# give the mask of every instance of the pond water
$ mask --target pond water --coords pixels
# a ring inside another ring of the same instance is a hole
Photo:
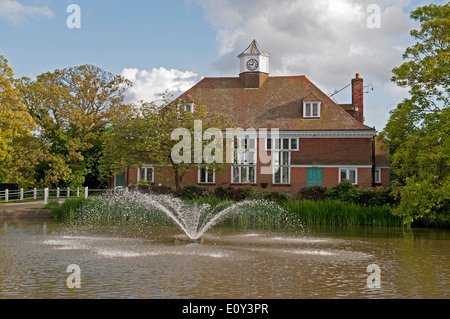
[[[139,226],[72,226],[56,220],[0,219],[0,298],[232,298],[236,299],[277,298],[289,299],[314,298],[450,298],[450,237],[445,230],[360,227],[307,227],[295,232],[281,232],[250,229],[212,228],[205,235],[203,244],[189,243],[179,228]],[[74,264],[79,266],[81,288],[68,288],[67,279],[72,273],[67,271],[67,267]],[[378,287],[368,287],[367,278],[375,273],[367,271],[368,265],[379,266]]]

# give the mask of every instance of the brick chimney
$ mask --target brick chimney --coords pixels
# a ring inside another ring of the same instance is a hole
[[[355,78],[351,80],[352,88],[352,104],[355,115],[354,117],[359,121],[359,122],[364,123],[364,105],[363,100],[364,92],[363,79],[359,77],[359,73],[357,73]]]

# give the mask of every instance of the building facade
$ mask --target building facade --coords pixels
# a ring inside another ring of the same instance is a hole
[[[376,137],[376,129],[364,124],[364,81],[358,74],[351,80],[352,104],[338,105],[305,76],[269,76],[270,57],[254,39],[249,47],[238,56],[240,63],[240,72],[239,77],[205,78],[177,98],[191,105],[191,111],[195,111],[195,105],[206,105],[209,112],[227,114],[230,120],[235,126],[246,130],[250,129],[268,131],[268,137],[249,136],[235,148],[243,146],[239,156],[221,172],[194,169],[183,177],[183,185],[196,184],[207,187],[251,185],[255,188],[260,188],[272,191],[282,191],[293,194],[305,186],[313,185],[334,186],[346,178],[355,185],[365,188],[377,186],[389,187],[389,163],[387,151],[382,148]],[[134,184],[140,180],[166,185],[175,186],[174,177],[170,167],[163,168],[168,172],[161,175],[155,173],[154,167],[148,165],[140,168],[128,168],[124,174],[112,177],[111,186],[126,186]],[[261,160],[258,151],[263,151],[272,158],[269,162]],[[279,132],[275,139],[270,138],[272,132]]]

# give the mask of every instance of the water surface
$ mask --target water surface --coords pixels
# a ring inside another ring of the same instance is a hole
[[[450,298],[449,270],[450,242],[448,233],[442,230],[360,227],[305,228],[295,232],[281,232],[250,229],[212,228],[205,235],[204,245],[189,243],[181,231],[174,227],[124,226],[72,226],[56,220],[0,219],[0,298],[243,298],[247,299],[264,298]],[[66,282],[68,277],[67,266],[77,264],[81,271],[81,289],[68,289]],[[381,288],[367,288],[367,267],[372,264],[379,265]]]

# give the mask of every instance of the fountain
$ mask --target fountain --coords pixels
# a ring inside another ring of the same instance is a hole
[[[200,204],[196,203],[189,203],[173,196],[169,195],[147,194],[135,191],[124,191],[121,195],[113,198],[100,199],[104,206],[102,207],[95,207],[94,210],[101,211],[103,216],[107,216],[114,211],[116,212],[116,218],[123,219],[124,214],[127,222],[140,216],[140,220],[151,220],[152,222],[162,218],[157,216],[161,212],[185,233],[188,238],[188,242],[203,242],[203,236],[210,228],[219,223],[226,218],[232,216],[244,215],[251,219],[255,219],[259,214],[259,220],[263,219],[268,222],[269,218],[263,214],[270,210],[272,215],[270,219],[285,220],[286,211],[274,203],[261,200],[246,200],[234,203],[230,201],[224,201],[214,206],[207,203]],[[93,214],[88,207],[84,208],[82,207],[79,213],[81,215],[91,215]],[[88,209],[84,213],[83,209]]]

